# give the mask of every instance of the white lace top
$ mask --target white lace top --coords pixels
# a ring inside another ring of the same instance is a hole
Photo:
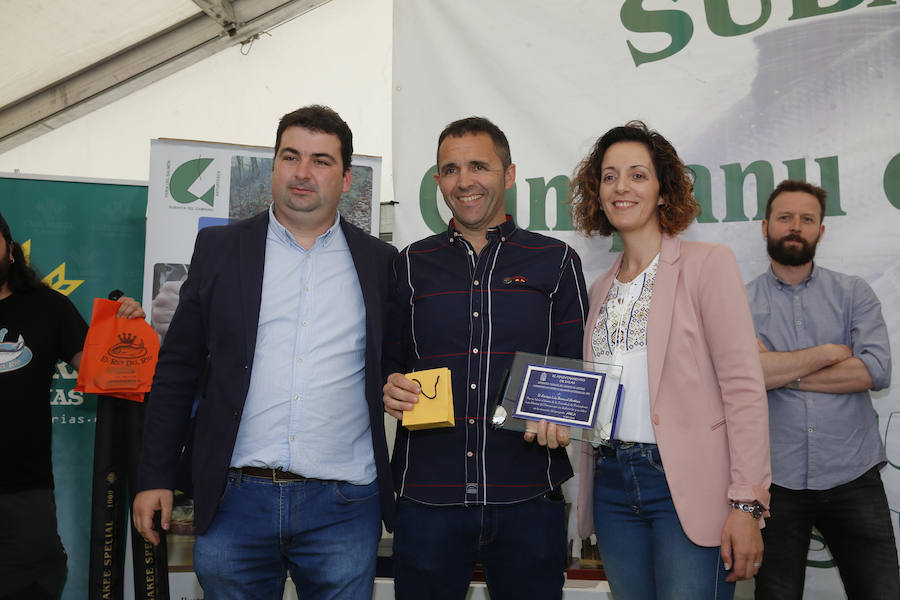
[[[612,437],[624,441],[655,443],[655,437],[651,423],[647,358],[647,326],[654,282],[659,260],[658,254],[644,271],[626,284],[615,279],[599,312],[592,334],[592,347],[595,360],[599,362],[609,362],[623,366],[621,382],[624,388],[617,425]]]

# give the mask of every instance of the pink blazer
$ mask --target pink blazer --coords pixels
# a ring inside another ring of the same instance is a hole
[[[730,511],[729,500],[759,501],[767,508],[771,481],[767,401],[757,344],[745,289],[734,254],[729,247],[719,244],[683,241],[664,235],[650,307],[647,337],[651,419],[667,480],[682,527],[691,540],[701,546],[720,546],[723,526]],[[594,448],[586,443],[582,445],[578,499],[579,533],[583,538],[593,533]],[[593,358],[591,337],[598,313],[622,261],[621,254],[613,266],[593,283],[589,291],[590,309],[584,336],[584,358]]]

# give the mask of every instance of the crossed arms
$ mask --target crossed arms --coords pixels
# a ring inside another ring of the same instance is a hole
[[[852,393],[872,389],[874,385],[870,372],[863,361],[853,356],[852,350],[848,346],[841,344],[824,344],[795,351],[782,352],[770,351],[761,340],[758,340],[766,390],[784,387],[796,381],[796,390],[841,394]]]

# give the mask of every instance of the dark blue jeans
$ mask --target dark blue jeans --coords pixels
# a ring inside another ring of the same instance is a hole
[[[380,506],[377,481],[367,485],[353,485],[345,482],[297,481],[275,483],[268,479],[229,473],[226,490],[210,527],[203,535],[197,536],[194,551],[194,567],[207,600],[234,599],[282,599],[287,570],[303,600],[372,600],[377,547],[381,535]]]
[[[601,446],[596,464],[594,498],[594,521],[599,550],[614,599],[619,600],[714,600],[730,600],[734,596],[735,584],[724,581],[727,574],[720,556],[720,548],[699,546],[691,541],[684,532],[674,506],[656,444],[634,443],[612,449]]]
[[[801,599],[803,595],[807,557],[813,525],[822,533],[836,563],[848,598],[871,599],[900,598],[897,551],[886,498],[878,467],[874,467],[857,479],[829,490],[793,490],[775,485],[771,485],[771,513],[762,532],[764,544],[763,564],[756,577],[756,599],[761,600]]]
[[[498,506],[469,506],[433,507],[402,499],[398,502],[393,547],[395,595],[398,600],[460,600],[466,598],[475,562],[480,558],[484,568],[487,586],[492,600],[557,599],[562,597],[566,551],[565,502],[561,495],[550,494],[517,504]]]

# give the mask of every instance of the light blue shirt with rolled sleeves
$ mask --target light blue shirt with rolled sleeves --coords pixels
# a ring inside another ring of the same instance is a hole
[[[357,272],[337,217],[333,226],[317,239],[311,250],[305,250],[275,218],[270,207],[259,323],[250,384],[232,457],[232,467],[277,467],[306,477],[344,481],[359,485],[371,483],[376,477],[368,408],[365,396],[365,308]]]
[[[771,269],[747,284],[749,302],[757,335],[769,350],[784,352],[830,343],[847,345],[865,365],[870,374],[875,391],[890,385],[891,360],[888,336],[879,301],[869,285],[860,277],[839,273],[815,265],[808,278],[795,287],[780,281]],[[886,457],[868,390],[846,394],[810,392],[782,387],[768,391],[771,455],[773,483],[791,489],[825,490],[852,481],[875,465],[886,462]]]

